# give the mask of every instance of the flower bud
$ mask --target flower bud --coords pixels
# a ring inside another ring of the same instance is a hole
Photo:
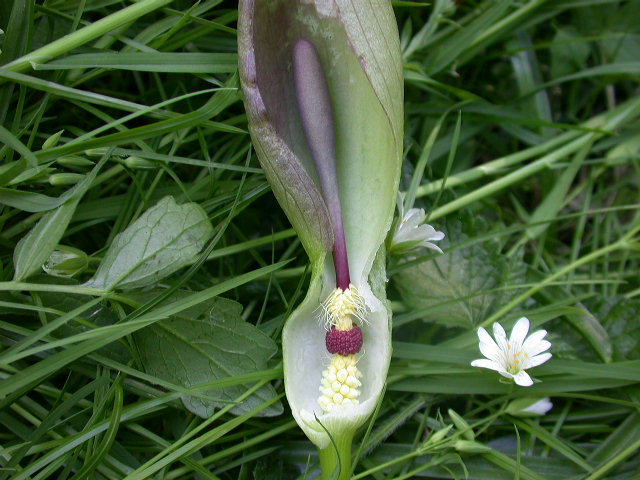
[[[467,422],[459,415],[453,410],[449,408],[448,413],[452,421],[458,430],[464,438],[470,441],[475,440],[475,435],[473,431]]]
[[[468,440],[459,440],[454,444],[454,448],[458,451],[464,453],[486,453],[492,450],[491,448],[487,446],[477,442]]]
[[[531,397],[522,397],[524,398],[519,398],[510,402],[506,409],[506,412],[511,415],[521,417],[533,417],[545,415],[554,406],[548,397],[541,398]]]
[[[158,163],[136,156],[130,156],[124,159],[124,164],[128,167],[132,169],[153,169],[158,168]]]
[[[433,444],[437,443],[445,438],[449,432],[453,427],[453,425],[448,425],[429,436],[426,443],[430,445]]]
[[[58,186],[73,185],[77,183],[86,176],[82,174],[70,173],[56,173],[50,175],[48,181],[53,186]]]
[[[83,157],[75,155],[70,155],[66,156],[59,157],[56,161],[57,163],[64,166],[77,167],[83,167],[92,166],[96,164],[94,162]]]
[[[44,141],[42,146],[42,150],[48,149],[56,146],[64,130],[62,130],[50,136]]]
[[[52,252],[47,261],[43,264],[42,268],[47,274],[60,277],[70,277],[86,269],[88,265],[88,258],[85,252],[72,247],[62,245],[58,245],[56,249]]]

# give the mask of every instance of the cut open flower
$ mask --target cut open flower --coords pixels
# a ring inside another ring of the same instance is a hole
[[[311,262],[312,276],[308,292],[299,307],[287,319],[282,336],[285,391],[295,420],[319,449],[324,472],[334,471],[330,435],[339,446],[343,478],[348,475],[351,437],[373,411],[382,392],[390,360],[390,310],[386,301],[384,240],[391,226],[402,161],[403,93],[402,59],[396,23],[390,1],[384,0],[347,1],[343,0],[240,0],[238,21],[239,65],[245,105],[254,147],[272,190],[300,238]],[[362,331],[361,350],[357,355],[357,374],[338,385],[323,386],[323,371],[329,376],[332,359],[324,341],[328,329],[348,330],[355,319]]]
[[[483,327],[478,329],[479,345],[480,350],[487,359],[478,359],[471,362],[471,366],[495,370],[501,375],[514,381],[518,386],[531,386],[534,382],[525,370],[540,365],[551,358],[551,353],[543,353],[551,347],[551,343],[543,338],[547,335],[546,330],[538,330],[527,337],[531,322],[525,317],[521,317],[516,323],[508,340],[504,328],[497,322],[493,324],[493,339]]]

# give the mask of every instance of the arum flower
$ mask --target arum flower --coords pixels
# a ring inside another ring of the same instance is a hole
[[[425,209],[411,208],[408,212],[404,213],[401,201],[399,201],[401,219],[395,229],[391,242],[390,253],[402,254],[415,248],[422,247],[430,248],[442,254],[443,252],[437,245],[431,242],[442,240],[446,235],[442,232],[438,231],[429,224],[422,224],[426,218]]]
[[[320,451],[322,470],[327,476],[340,464],[340,479],[349,474],[351,436],[373,411],[383,388],[390,359],[390,314],[384,289],[384,240],[391,224],[402,159],[403,87],[402,62],[396,22],[389,0],[365,0],[354,2],[343,0],[240,0],[238,29],[239,71],[253,146],[274,194],[298,234],[311,262],[312,278],[305,299],[286,321],[282,336],[285,391],[295,420]]]
[[[550,348],[551,343],[543,338],[548,334],[545,330],[538,330],[527,337],[531,322],[525,317],[521,317],[516,323],[508,340],[504,328],[497,322],[493,324],[494,340],[483,327],[478,329],[479,345],[480,351],[487,359],[478,359],[471,362],[471,366],[496,370],[502,376],[512,380],[519,386],[533,386],[533,381],[525,370],[540,365],[551,358],[551,353],[542,353]]]
[[[506,408],[506,412],[512,415],[522,417],[532,417],[545,415],[554,406],[550,400],[549,397],[539,398],[524,397],[512,401]]]

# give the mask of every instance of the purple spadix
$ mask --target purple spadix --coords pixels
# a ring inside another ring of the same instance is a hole
[[[333,247],[333,256],[336,274],[336,286],[343,290],[349,289],[350,281],[349,269],[338,183],[336,164],[336,141],[335,126],[327,82],[319,55],[313,43],[305,39],[299,39],[293,48],[293,70],[298,109],[308,146],[315,164],[323,197],[329,211],[335,241]]]

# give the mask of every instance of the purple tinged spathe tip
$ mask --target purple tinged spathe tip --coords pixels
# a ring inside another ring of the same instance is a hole
[[[333,250],[333,256],[336,273],[336,283],[338,288],[345,290],[350,286],[349,268],[339,195],[336,165],[336,152],[335,127],[328,87],[319,55],[314,45],[306,39],[299,39],[293,49],[293,72],[298,108],[306,140],[317,170],[323,197],[329,211],[335,239]]]

